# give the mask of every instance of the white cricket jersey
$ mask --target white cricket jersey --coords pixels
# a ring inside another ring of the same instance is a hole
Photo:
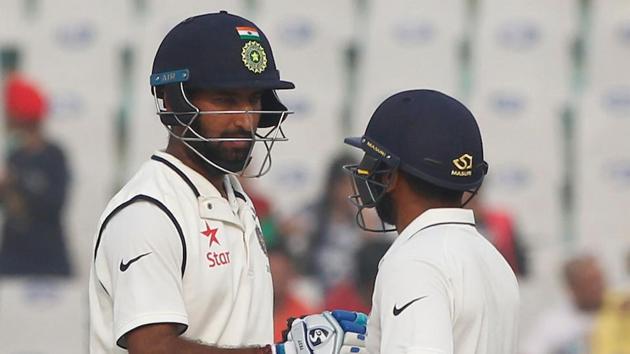
[[[155,323],[177,323],[184,337],[221,347],[264,345],[273,343],[273,295],[270,268],[258,220],[252,205],[234,176],[225,176],[225,188],[228,198],[223,198],[219,192],[209,181],[174,157],[164,152],[157,152],[108,204],[101,218],[95,238],[89,288],[90,310],[90,354],[127,353],[125,334],[139,326]]]
[[[473,211],[464,209],[445,209],[429,209],[415,219],[398,237],[380,262],[373,298],[372,310],[368,324],[367,350],[371,354],[509,354],[515,352],[519,298],[517,281],[510,267],[500,254],[475,228]]]

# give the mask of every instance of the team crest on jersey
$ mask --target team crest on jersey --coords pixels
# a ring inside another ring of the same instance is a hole
[[[258,74],[263,72],[267,66],[267,57],[264,49],[260,43],[253,41],[248,41],[242,48],[242,60],[245,66],[251,71]]]

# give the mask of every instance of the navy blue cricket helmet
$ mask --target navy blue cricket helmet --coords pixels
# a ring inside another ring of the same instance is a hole
[[[447,190],[475,192],[480,187],[489,166],[484,160],[482,140],[479,128],[473,114],[459,101],[443,93],[432,90],[410,90],[395,94],[381,103],[372,116],[363,137],[346,138],[345,143],[361,149],[365,152],[363,160],[357,166],[347,166],[354,178],[357,195],[353,196],[356,204],[360,209],[374,207],[388,186],[381,184],[379,175],[389,173],[397,168],[424,181]]]
[[[176,111],[184,112],[192,111],[188,100],[179,94],[181,82],[185,91],[199,89],[263,89],[262,110],[270,112],[262,114],[259,127],[273,127],[281,117],[281,113],[273,113],[287,110],[275,94],[275,90],[295,88],[292,82],[281,80],[268,39],[260,28],[247,19],[222,11],[217,13],[205,14],[188,18],[177,25],[165,36],[155,55],[150,83],[156,94],[162,99],[165,91]],[[166,124],[180,124],[171,115],[162,114],[162,121]]]
[[[269,41],[261,29],[247,19],[222,11],[188,18],[175,26],[164,38],[155,56],[150,83],[156,103],[157,113],[172,137],[179,140],[205,162],[221,172],[246,177],[260,177],[271,169],[271,150],[276,142],[288,140],[282,130],[281,124],[290,113],[277,97],[275,90],[293,89],[295,84],[280,79]],[[191,102],[192,93],[201,90],[235,90],[252,89],[261,91],[261,110],[221,111],[202,111]],[[252,117],[259,115],[258,125],[250,127],[250,137],[222,137],[202,136],[197,123],[202,116],[247,115]],[[223,161],[217,156],[204,151],[201,147],[231,141],[244,141],[251,142],[247,157],[240,161]],[[254,167],[254,150],[256,146],[263,146],[266,151],[258,169]],[[244,173],[247,168],[255,172],[248,175]],[[173,129],[177,127],[186,129]]]

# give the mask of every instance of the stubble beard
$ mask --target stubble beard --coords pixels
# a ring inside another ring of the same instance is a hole
[[[375,207],[377,214],[381,220],[383,222],[390,225],[395,225],[396,219],[396,211],[394,203],[390,193],[385,193],[376,203]]]
[[[243,170],[247,167],[253,142],[251,141],[245,146],[241,148],[231,148],[225,147],[224,142],[192,141],[187,142],[196,152],[188,149],[187,154],[211,176],[223,175],[227,173],[216,167],[204,160],[204,158],[221,168],[232,172],[237,173]],[[246,131],[232,131],[221,134],[220,138],[251,138],[251,133]]]

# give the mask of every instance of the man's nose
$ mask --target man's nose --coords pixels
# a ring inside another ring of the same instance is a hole
[[[243,109],[244,112],[235,114],[233,118],[234,125],[238,128],[250,131],[256,128],[257,120],[257,114],[253,113],[250,113],[251,109]]]

